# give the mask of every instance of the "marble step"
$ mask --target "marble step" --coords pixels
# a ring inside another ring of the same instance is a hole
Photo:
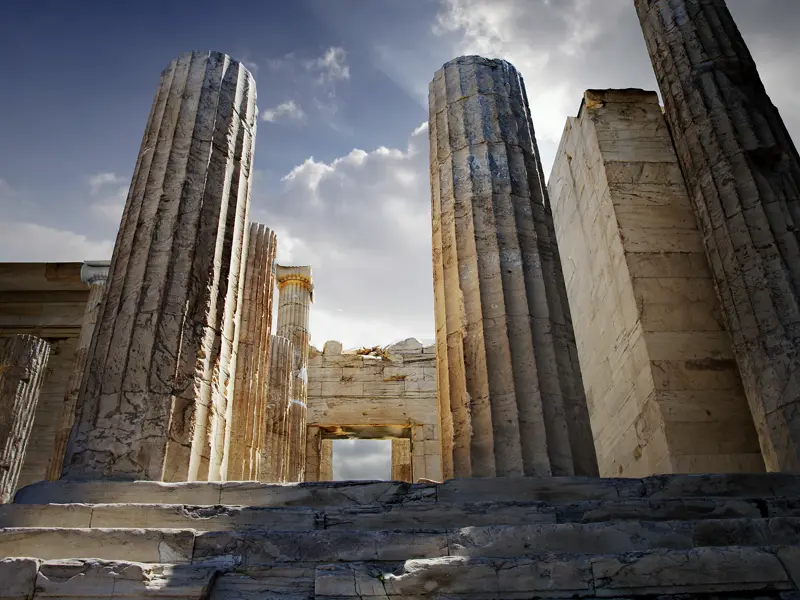
[[[268,506],[343,507],[380,504],[419,503],[458,503],[504,501],[539,501],[554,504],[567,504],[584,501],[648,498],[655,499],[716,497],[739,498],[800,498],[800,475],[766,473],[760,474],[661,475],[640,479],[579,477],[454,479],[441,484],[376,481],[320,482],[293,484],[264,484],[256,482],[194,482],[182,483],[60,480],[55,482],[37,482],[18,491],[13,502],[19,504],[90,504],[113,503]]]
[[[323,529],[383,530],[433,528],[449,529],[462,527],[543,523],[584,523],[620,520],[648,520],[652,521],[742,518],[800,517],[800,500],[786,499],[700,498],[655,499],[638,498],[626,500],[590,501],[558,505],[541,502],[510,502],[373,504],[350,507],[324,507],[196,506],[177,504],[48,504],[44,505],[18,504],[0,505],[0,527],[31,527],[185,529],[212,531],[254,528],[287,531],[303,531]]]
[[[257,530],[197,532],[185,529],[10,528],[0,530],[0,557],[30,557],[48,560],[87,558],[154,563],[188,564],[224,558],[245,565],[262,565],[277,562],[311,562],[398,561],[427,558],[458,557],[509,558],[553,552],[606,554],[662,548],[671,549],[733,545],[745,546],[790,545],[800,542],[800,518],[774,518],[770,519],[721,519],[694,521],[633,521],[474,527],[445,530],[391,531],[323,530],[311,531],[285,531]]]
[[[663,549],[607,555],[546,554],[531,558],[496,559],[481,557],[447,557],[410,560],[392,564],[380,563],[272,564],[249,568],[230,560],[183,565],[73,559],[44,561],[29,558],[0,560],[0,598],[73,598],[170,598],[214,600],[308,599],[333,600],[460,598],[467,600],[542,598],[637,598],[684,599],[702,594],[715,594],[706,598],[728,597],[785,600],[797,596],[800,546],[758,547],[727,546],[671,550]]]
[[[709,598],[744,598],[756,594],[761,599],[795,598],[800,584],[800,547],[761,548],[735,546],[671,550],[661,549],[606,556],[575,556],[553,555],[530,558],[498,559],[463,557],[409,560],[392,571],[375,564],[331,564],[318,566],[315,573],[315,600],[357,600],[397,598],[412,600],[419,598],[462,598],[471,600],[549,598],[621,598],[656,597],[660,599],[698,597],[694,594],[713,593]]]

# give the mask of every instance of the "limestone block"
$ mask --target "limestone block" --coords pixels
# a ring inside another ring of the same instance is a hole
[[[61,561],[47,561],[41,565],[36,582],[36,598],[100,598],[104,599],[121,598],[169,598],[201,600],[207,597],[213,583],[219,573],[226,568],[182,565],[156,564],[145,564],[134,562],[87,560],[65,560]]]
[[[408,338],[406,339],[388,346],[386,349],[391,353],[422,353],[423,346],[416,338]]]
[[[800,344],[800,265],[797,234],[792,213],[800,192],[793,181],[800,172],[800,158],[778,111],[767,94],[754,61],[725,3],[715,0],[636,0],[635,5],[664,103],[664,111],[693,206],[697,217],[726,326],[730,335],[767,470],[800,472],[800,386],[795,385],[800,367],[797,349]]]
[[[435,75],[429,90],[429,133],[430,143],[435,314],[444,477],[472,477],[597,474],[597,464],[565,287],[550,206],[522,78],[510,63],[470,55],[446,63]]]
[[[0,565],[0,598],[4,600],[29,600],[33,598],[39,566],[39,561],[31,558],[1,558]]]
[[[592,560],[592,571],[596,587],[595,592],[598,597],[613,597],[650,594],[718,593],[730,590],[741,592],[748,590],[787,590],[793,587],[779,559],[773,554],[757,548],[741,547],[697,548],[685,551],[660,550],[618,557],[601,557]]]
[[[65,477],[180,481],[218,478],[223,458],[228,403],[234,388],[237,331],[241,314],[241,270],[250,194],[252,153],[257,119],[255,80],[240,63],[219,52],[190,52],[177,57],[162,74],[134,172],[112,258],[106,290],[89,351],[74,428],[68,446],[63,473]]]
[[[279,563],[266,566],[238,566],[234,572],[221,574],[215,581],[208,600],[227,600],[233,598],[237,600],[262,600],[266,598],[281,598],[287,600],[304,600],[313,596],[314,584],[314,565],[300,563],[284,564]]]
[[[0,556],[30,556],[47,560],[55,559],[92,558],[141,562],[178,564],[191,562],[195,534],[190,530],[100,529],[26,528],[0,529]]]
[[[342,343],[334,340],[330,340],[325,343],[323,349],[323,355],[342,355]]]
[[[578,557],[568,560],[546,556],[532,560],[521,558],[506,560],[476,559],[457,557],[405,561],[402,567],[393,572],[369,565],[322,565],[317,568],[315,578],[315,597],[363,598],[368,597],[415,597],[423,588],[427,595],[446,597],[454,595],[476,595],[480,597],[512,597],[516,593],[525,593],[530,596],[567,597],[591,596],[592,590],[591,566],[588,559]]]
[[[85,504],[48,504],[42,505],[6,504],[0,506],[0,528],[15,527],[49,527],[90,528],[92,520],[93,507]]]
[[[454,479],[446,481],[437,487],[437,497],[439,502],[473,502],[490,501],[500,493],[505,500],[544,501],[553,503],[570,502],[581,500],[635,498],[644,495],[644,483],[640,480],[634,480],[603,478],[572,477],[527,478],[504,478],[500,482],[489,478],[463,479]]]
[[[17,335],[6,338],[0,338],[0,503],[9,502],[16,488],[28,445],[43,379],[50,351],[50,345],[42,339],[26,335]]]
[[[14,498],[14,502],[20,504],[61,504],[82,503],[86,504],[117,503],[184,504],[207,505],[220,504],[221,484],[208,482],[172,483],[140,481],[134,482],[110,481],[72,481],[63,479],[56,482],[45,481],[30,485],[18,491]]]

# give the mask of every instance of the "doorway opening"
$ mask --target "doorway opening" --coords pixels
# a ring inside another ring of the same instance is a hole
[[[390,480],[392,471],[392,441],[384,439],[337,439],[332,441],[332,477],[333,481],[356,480]]]

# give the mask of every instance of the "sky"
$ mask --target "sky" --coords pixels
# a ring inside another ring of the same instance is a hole
[[[5,0],[0,28],[0,51],[8,58],[0,101],[0,261],[74,261],[110,258],[125,196],[160,72],[175,56],[190,49],[223,51],[246,64],[257,79],[259,113],[251,217],[277,231],[280,263],[311,264],[316,287],[311,319],[311,342],[320,348],[327,339],[339,339],[346,347],[385,344],[411,336],[427,341],[434,337],[427,137],[427,89],[435,71],[455,56],[474,53],[511,60],[525,78],[545,172],[549,172],[566,117],[576,113],[585,88],[634,87],[657,89],[631,0],[296,0],[292,2],[145,0],[132,3]],[[795,77],[800,51],[796,38],[800,17],[798,0],[729,0],[728,4],[755,56],[768,90],[793,134],[800,134],[800,78]]]

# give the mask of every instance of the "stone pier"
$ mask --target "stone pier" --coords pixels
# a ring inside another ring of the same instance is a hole
[[[240,63],[218,52],[191,52],[179,56],[163,71],[136,164],[112,258],[107,287],[90,348],[74,427],[68,445],[63,472],[67,478],[183,481],[218,477],[222,463],[227,411],[227,394],[232,389],[233,348],[237,335],[241,264],[250,193],[251,165],[257,115],[255,81]]]
[[[430,86],[430,120],[434,283],[438,381],[444,478],[510,476],[597,475],[597,465],[552,217],[522,78],[508,62],[472,56],[454,59],[437,72]]]
[[[287,338],[273,335],[271,339],[269,355],[269,371],[267,395],[268,402],[267,411],[269,418],[267,434],[268,448],[267,460],[261,465],[258,480],[269,482],[281,482],[286,481],[286,466],[289,446],[288,431],[288,416],[289,406],[294,380],[292,369],[294,352],[293,345]]]
[[[665,112],[692,203],[699,220],[712,272],[768,470],[800,472],[800,241],[797,236],[800,225],[800,157],[777,110],[766,93],[754,61],[723,0],[635,0],[635,4],[665,105]]]
[[[277,318],[277,335],[284,337],[291,341],[293,349],[292,372],[293,376],[292,391],[289,402],[288,413],[288,434],[289,448],[285,476],[285,480],[291,482],[302,481],[305,468],[308,364],[309,350],[309,315],[310,305],[313,301],[313,284],[310,266],[276,266],[276,277],[279,289],[279,302]]]
[[[9,502],[15,490],[27,447],[36,410],[41,385],[50,351],[50,345],[42,339],[27,335],[17,335],[0,339],[0,504]]]
[[[411,439],[395,438],[391,440],[391,479],[395,481],[401,481],[412,482],[413,478],[412,471],[412,456]]]
[[[274,263],[276,251],[276,235],[263,224],[251,223],[250,226],[239,342],[237,358],[236,381],[232,413],[232,437],[227,454],[226,480],[257,480],[266,470],[265,461],[269,460],[267,429],[272,417],[269,413],[268,392],[269,362],[269,344],[271,337],[273,292],[274,288]]]
[[[601,475],[636,477],[666,473],[763,472],[764,464],[728,334],[724,326],[699,231],[656,93],[639,90],[588,90],[576,118],[568,119],[548,184],[559,246],[566,259],[564,270]]]
[[[76,406],[87,361],[89,348],[103,297],[110,263],[106,261],[87,261],[82,265],[80,275],[82,280],[89,288],[89,297],[87,303],[74,357],[73,367],[68,381],[62,410],[55,438],[53,453],[47,475],[47,479],[56,480],[60,478],[65,454],[69,438],[75,419]]]

